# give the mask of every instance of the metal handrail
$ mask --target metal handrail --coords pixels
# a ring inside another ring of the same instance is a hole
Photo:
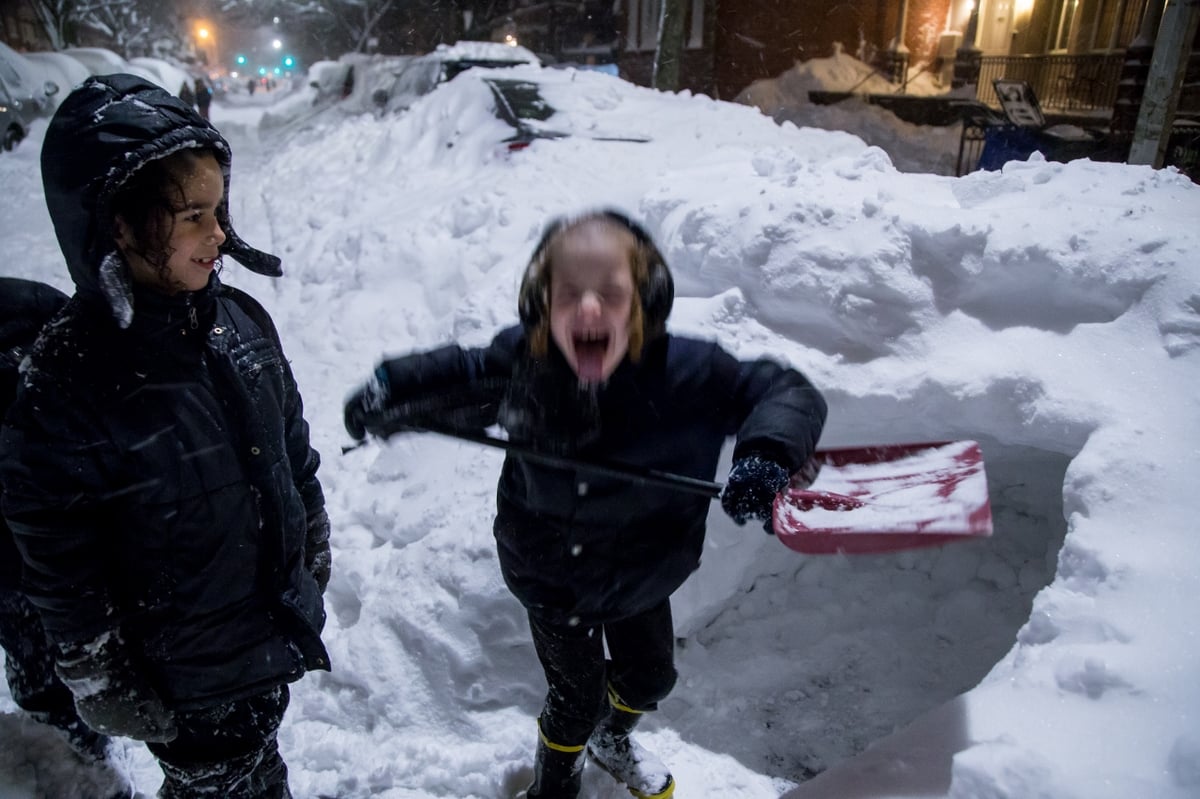
[[[995,108],[1000,105],[993,88],[993,80],[999,78],[1025,81],[1033,88],[1042,109],[1075,112],[1111,111],[1115,103],[1120,76],[1125,57],[1123,53],[1073,54],[982,56],[980,63],[980,73],[976,86],[977,100]]]

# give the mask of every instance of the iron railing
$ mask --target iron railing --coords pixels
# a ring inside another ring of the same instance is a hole
[[[994,108],[999,108],[999,101],[993,89],[993,80],[999,78],[1025,81],[1032,87],[1043,110],[1081,112],[1111,112],[1115,102],[1120,75],[1124,61],[1123,53],[1091,55],[1045,55],[983,56],[976,91],[976,99]]]

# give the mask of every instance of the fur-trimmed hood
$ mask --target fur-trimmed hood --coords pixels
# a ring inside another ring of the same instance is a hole
[[[231,149],[219,132],[181,100],[148,81],[132,75],[118,74],[88,78],[63,101],[49,124],[41,153],[43,181],[48,209],[72,278],[80,294],[104,296],[121,326],[127,326],[132,318],[128,271],[116,248],[111,202],[118,189],[143,165],[182,149],[208,147],[215,152],[224,177],[225,197],[216,214],[227,239],[219,250],[254,272],[274,277],[282,274],[279,258],[249,246],[235,233],[228,215]]]

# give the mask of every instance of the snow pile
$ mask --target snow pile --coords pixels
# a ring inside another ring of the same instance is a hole
[[[1192,605],[1200,588],[1193,480],[1200,430],[1194,387],[1200,384],[1200,189],[1176,173],[1110,164],[1025,162],[959,179],[899,173],[884,152],[852,136],[777,124],[748,107],[638,89],[601,74],[517,69],[540,82],[564,121],[649,134],[645,144],[569,137],[510,154],[498,145],[511,131],[491,114],[487,88],[465,73],[399,116],[347,118],[296,129],[268,148],[253,140],[242,109],[213,108],[236,149],[232,212],[245,239],[283,256],[286,278],[272,282],[229,263],[223,278],[252,292],[273,312],[305,398],[335,530],[327,637],[336,670],[298,682],[281,737],[296,797],[506,797],[527,784],[543,684],[522,611],[501,583],[490,529],[500,454],[436,436],[407,436],[342,454],[341,398],[382,356],[455,340],[478,345],[516,318],[515,293],[522,266],[549,216],[598,204],[618,205],[645,222],[662,246],[678,282],[672,330],[715,338],[743,357],[770,355],[801,367],[825,392],[832,411],[823,446],[973,438],[984,446],[996,536],[934,549],[868,556],[798,556],[752,525],[739,529],[714,506],[703,566],[675,597],[680,683],[640,736],[674,770],[681,797],[967,797],[1082,799],[1184,799],[1200,792],[1200,654]],[[0,180],[24,200],[0,221],[12,273],[69,288],[41,198],[33,138],[0,163]],[[33,797],[42,776],[67,768],[61,751],[17,721],[11,701],[1,699],[0,793]],[[157,768],[141,746],[128,745],[123,765],[148,795],[158,784]],[[628,796],[597,768],[584,771],[584,799]]]
[[[933,127],[914,125],[903,121],[884,108],[866,103],[866,95],[904,95],[922,97],[951,94],[922,66],[912,66],[903,92],[869,65],[838,49],[833,56],[800,62],[776,78],[755,81],[735,98],[734,102],[753,106],[780,123],[789,122],[798,126],[854,133],[870,144],[883,147],[900,171],[952,175],[956,173],[961,124]],[[847,99],[831,105],[823,105],[810,101],[811,91],[852,93],[864,99]],[[973,99],[973,90],[962,98]]]

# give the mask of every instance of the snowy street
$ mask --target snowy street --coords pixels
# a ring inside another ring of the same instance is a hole
[[[750,526],[738,527],[713,504],[703,565],[674,597],[679,685],[638,734],[673,770],[679,799],[899,799],[1195,799],[1200,793],[1200,637],[1194,606],[1200,583],[1195,470],[1200,450],[1200,188],[1175,172],[1112,164],[1030,161],[956,178],[897,171],[886,152],[851,135],[778,124],[749,107],[651,91],[593,72],[546,79],[545,99],[583,126],[648,134],[649,142],[604,141],[577,134],[508,153],[485,86],[465,73],[397,116],[308,111],[285,92],[214,104],[213,121],[234,146],[231,211],[242,238],[283,258],[284,278],[269,280],[227,261],[221,279],[254,294],[273,315],[302,392],[333,526],[333,576],[325,599],[332,670],[296,682],[280,739],[296,799],[508,798],[529,783],[544,685],[522,609],[500,580],[491,528],[501,453],[434,435],[405,435],[343,454],[342,398],[385,356],[450,342],[479,346],[516,319],[516,286],[544,224],[555,215],[599,205],[617,206],[647,225],[673,270],[678,291],[669,329],[718,341],[744,359],[765,354],[801,369],[824,393],[831,409],[823,447],[973,438],[984,447],[995,526],[993,538],[892,554],[804,556]],[[2,272],[72,290],[44,204],[37,158],[44,120],[14,152],[0,155]],[[26,720],[0,687],[0,798],[70,797],[82,778],[64,745]],[[153,796],[162,776],[142,745],[125,741],[122,766],[144,796]],[[597,767],[585,770],[583,798],[616,799],[630,795]],[[536,66],[506,71],[537,82]]]

